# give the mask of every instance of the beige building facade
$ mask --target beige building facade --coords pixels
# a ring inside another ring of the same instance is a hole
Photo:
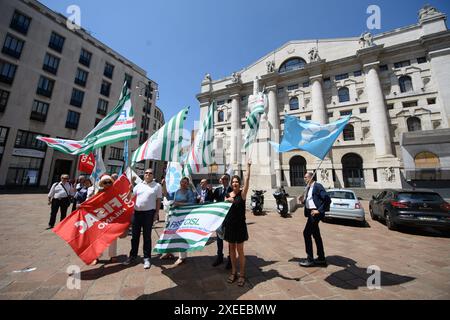
[[[317,179],[326,187],[345,187],[375,189],[390,187],[405,187],[417,181],[437,181],[443,184],[450,182],[449,123],[450,119],[450,33],[447,28],[445,14],[430,6],[426,6],[419,11],[417,24],[374,35],[366,32],[357,37],[349,38],[291,41],[248,66],[223,79],[212,79],[210,74],[206,75],[201,84],[201,91],[197,96],[200,103],[201,119],[205,116],[210,102],[216,99],[218,106],[215,117],[215,154],[218,171],[223,172],[231,164],[235,173],[242,175],[245,168],[246,154],[242,147],[246,130],[246,118],[248,114],[248,98],[256,89],[267,93],[268,107],[267,115],[262,117],[258,138],[252,153],[252,188],[268,189],[282,186],[302,186],[304,173],[316,169],[321,160],[299,150],[278,154],[269,146],[268,141],[280,142],[284,131],[284,115],[288,114],[304,120],[310,120],[323,124],[335,121],[341,116],[352,115],[349,124],[337,140],[317,172]],[[415,144],[413,134],[430,137]],[[409,135],[407,140],[401,138],[405,135]]]
[[[0,59],[0,188],[29,187],[37,187],[46,188],[63,173],[68,173],[74,178],[78,173],[78,157],[64,154],[47,147],[35,138],[40,135],[78,140],[83,138],[116,105],[125,79],[132,93],[131,98],[140,139],[130,140],[130,154],[154,132],[164,124],[164,115],[156,105],[158,84],[147,77],[146,71],[90,35],[87,31],[81,28],[72,30],[67,27],[66,18],[34,0],[1,0],[0,38],[2,46]],[[118,172],[123,164],[124,143],[118,143],[104,148],[104,161],[109,173]],[[163,163],[146,161],[137,165],[138,174],[143,174],[144,167],[149,166],[155,170],[155,177],[160,178],[163,172]]]

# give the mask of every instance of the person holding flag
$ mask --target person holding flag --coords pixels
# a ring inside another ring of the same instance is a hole
[[[232,203],[230,210],[223,223],[224,231],[224,240],[229,243],[229,249],[232,267],[231,273],[228,279],[228,283],[234,283],[238,278],[238,286],[243,286],[246,280],[245,275],[245,265],[244,242],[248,240],[248,234],[245,215],[246,210],[245,201],[249,187],[250,179],[251,160],[249,160],[247,166],[246,175],[243,187],[241,191],[241,181],[240,177],[236,175],[232,177],[232,184],[231,182],[232,191],[226,196],[225,201]],[[240,268],[239,279],[237,275],[237,263],[238,259]]]
[[[322,185],[314,181],[314,174],[310,172],[307,172],[304,177],[306,184],[305,193],[298,198],[299,202],[305,205],[304,214],[307,219],[308,219],[303,232],[304,239],[307,258],[299,263],[301,267],[311,267],[317,265],[327,266],[323,244],[318,223],[325,217],[326,206],[330,204],[331,200],[329,196]],[[314,259],[311,235],[314,238],[317,248],[318,259]]]
[[[164,178],[162,181],[162,191],[164,196],[169,200],[173,200],[172,206],[176,207],[191,204],[196,204],[196,198],[194,194],[190,188],[190,181],[188,177],[183,177],[180,182],[180,188],[174,193],[167,193],[166,182]],[[178,260],[175,263],[176,266],[186,261],[187,256],[187,252],[180,251]]]
[[[115,180],[110,176],[106,174],[102,175],[98,184],[99,185],[99,189],[98,189],[96,194],[100,193],[105,192],[110,188],[113,186]],[[110,258],[110,262],[114,263],[117,262],[117,239],[116,239],[109,245],[108,252]],[[95,265],[98,263],[98,259],[95,259],[92,263],[91,265]],[[102,252],[101,258],[104,254]]]
[[[321,160],[314,173],[306,173],[304,177],[306,184],[305,193],[298,197],[298,201],[306,206],[304,214],[308,219],[303,232],[307,257],[299,263],[301,267],[309,267],[317,265],[326,265],[326,260],[319,225],[320,220],[324,218],[325,212],[329,210],[331,199],[321,184],[314,182],[314,177],[323,160],[328,153],[337,138],[350,120],[350,115],[331,123],[325,124],[321,124],[310,121],[301,120],[289,115],[285,115],[285,127],[283,139],[279,145],[274,142],[270,142],[277,152],[285,152],[296,149],[303,150],[315,156]],[[311,236],[314,237],[317,247],[318,259],[314,260],[312,242]]]
[[[127,265],[134,263],[137,258],[141,233],[142,229],[144,242],[143,244],[144,258],[144,269],[148,269],[152,266],[150,261],[152,248],[151,241],[151,234],[154,220],[154,216],[159,214],[160,204],[161,206],[162,192],[161,185],[153,180],[153,170],[150,168],[145,171],[143,182],[133,187],[132,183],[129,189],[133,191],[129,195],[130,200],[135,194],[136,196],[135,210],[132,221],[132,229],[131,250],[128,259],[124,264]]]
[[[222,186],[216,188],[213,193],[213,200],[216,202],[221,202],[225,201],[226,195],[233,191],[229,183],[230,179],[230,175],[226,172],[219,180]],[[215,267],[223,263],[223,225],[216,231],[217,237],[217,257],[212,266]],[[230,255],[228,255],[227,266],[226,264],[226,269],[231,269],[231,262]]]

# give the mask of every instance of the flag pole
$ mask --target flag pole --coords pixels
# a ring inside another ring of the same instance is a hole
[[[314,180],[314,176],[315,177],[317,172],[321,165],[323,161],[323,160],[322,158],[319,164],[315,170],[314,169],[313,175],[311,179],[312,180]]]

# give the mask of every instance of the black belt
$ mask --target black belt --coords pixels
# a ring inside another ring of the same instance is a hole
[[[156,212],[156,209],[152,209],[150,210],[144,210],[146,211],[139,210],[135,210],[135,213],[152,213]]]

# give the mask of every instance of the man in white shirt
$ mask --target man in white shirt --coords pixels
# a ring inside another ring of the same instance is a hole
[[[131,250],[128,259],[124,264],[127,265],[136,262],[138,252],[141,230],[143,228],[143,235],[144,243],[143,247],[144,257],[144,268],[149,269],[151,265],[150,261],[152,245],[151,244],[151,233],[155,214],[159,214],[162,196],[162,186],[153,180],[153,173],[152,169],[146,169],[144,176],[144,181],[133,188],[133,191],[130,197],[137,196],[135,204],[135,211],[132,222],[132,229]]]
[[[48,194],[48,205],[51,205],[50,219],[48,229],[52,229],[54,226],[56,221],[56,217],[59,209],[61,209],[61,215],[60,222],[66,217],[68,207],[70,206],[71,199],[75,194],[75,190],[73,186],[69,182],[69,175],[65,174],[61,174],[61,181],[53,184]]]

